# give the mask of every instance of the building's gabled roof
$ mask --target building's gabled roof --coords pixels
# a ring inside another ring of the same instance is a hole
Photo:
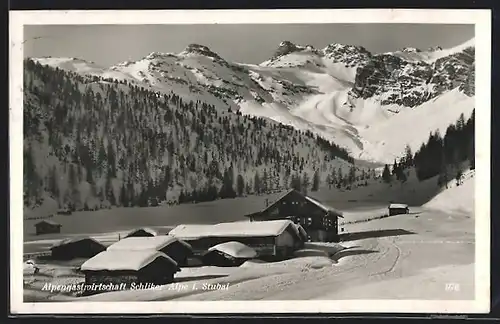
[[[319,207],[327,212],[329,212],[335,215],[335,216],[343,218],[343,214],[342,212],[317,200],[309,196],[305,196],[304,195],[305,199]]]
[[[72,238],[66,238],[59,241],[53,244],[50,249],[64,245],[66,245],[88,240],[103,246],[101,243],[92,238],[88,237],[76,237]]]
[[[389,206],[390,209],[400,209],[398,208],[404,209],[408,207],[408,205],[406,204],[395,203],[391,203]]]
[[[159,235],[161,236],[145,237],[131,237],[125,238],[109,246],[106,250],[127,250],[131,251],[140,250],[145,250],[149,249],[154,250],[160,250],[175,242],[180,242],[182,245],[191,248],[186,243],[181,241],[175,237],[170,235]]]
[[[206,236],[210,233],[210,229],[211,229],[213,225],[186,224],[181,224],[170,230],[169,235],[173,236],[180,239],[193,239]]]
[[[297,193],[302,196],[308,201],[320,208],[326,212],[328,212],[334,215],[335,216],[343,218],[343,215],[341,211],[334,209],[334,208],[327,205],[318,201],[318,200],[304,194],[294,189],[291,189],[287,191],[274,202],[262,210],[260,211],[245,215],[247,217],[257,216],[258,215],[264,213],[269,210],[275,206],[284,198],[293,192]]]
[[[45,223],[50,225],[57,226],[62,226],[62,225],[54,221],[50,220],[43,220],[41,221],[36,223],[35,226]]]
[[[253,258],[257,256],[257,252],[252,248],[244,244],[234,241],[230,241],[232,242],[227,242],[219,244],[208,249],[209,252],[214,251],[218,251],[233,257],[236,258]]]
[[[277,236],[284,232],[289,226],[294,223],[289,220],[274,220],[270,221],[265,221],[255,222],[241,221],[237,222],[221,223],[213,225],[179,225],[168,234],[182,239],[195,239],[203,237],[258,237]],[[292,230],[296,231],[295,226]]]
[[[155,230],[147,227],[143,227],[141,228],[137,228],[127,233],[125,236],[126,237],[137,232],[142,231],[149,233],[154,236],[158,235],[158,231]]]
[[[128,270],[137,271],[143,268],[158,258],[164,258],[174,266],[178,267],[176,262],[164,253],[158,251],[150,250],[126,251],[128,250],[106,250],[89,259],[79,268],[84,271],[101,271],[105,270],[109,271]]]

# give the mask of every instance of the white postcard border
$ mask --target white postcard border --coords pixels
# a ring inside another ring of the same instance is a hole
[[[217,10],[135,11],[131,10],[117,11],[10,11],[10,56],[9,75],[10,104],[9,108],[10,168],[10,245],[11,249],[10,280],[11,312],[17,314],[136,313],[346,313],[417,313],[421,312],[438,313],[481,313],[489,311],[490,303],[490,118],[491,40],[491,10],[405,9],[334,9],[330,10]],[[481,127],[476,127],[476,166],[475,207],[476,211],[475,272],[475,301],[437,300],[342,300],[320,301],[316,300],[280,301],[210,301],[181,302],[177,301],[153,302],[47,302],[23,303],[22,265],[23,237],[23,195],[22,191],[23,165],[22,160],[23,130],[23,25],[125,24],[214,24],[287,24],[298,23],[309,24],[342,23],[404,23],[475,24],[476,56],[476,124]]]

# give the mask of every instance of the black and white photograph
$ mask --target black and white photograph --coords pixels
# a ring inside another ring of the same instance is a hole
[[[214,311],[219,307],[228,311],[307,311],[363,312],[374,311],[489,311],[489,238],[490,12],[478,10],[355,10],[313,11],[243,11],[204,13],[146,12],[130,14],[34,12],[16,13],[17,30],[11,33],[11,241],[12,297],[19,312],[57,312],[86,311],[103,312],[107,302],[112,310],[143,312],[155,302],[166,302],[154,309],[169,312]],[[101,302],[97,311],[83,304]]]

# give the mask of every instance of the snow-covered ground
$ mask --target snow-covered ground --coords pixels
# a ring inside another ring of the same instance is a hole
[[[41,292],[44,283],[82,282],[82,277],[69,267],[60,265],[41,265],[39,274],[26,276],[25,300],[37,300],[60,301],[65,300],[100,301],[205,300],[238,300],[329,299],[474,299],[474,214],[414,208],[412,213],[357,223],[345,224],[341,243],[310,243],[292,259],[280,262],[268,263],[253,259],[238,267],[208,267],[186,268],[176,275],[176,283],[156,289],[108,292],[88,297],[74,297],[74,294]],[[456,284],[457,289],[452,291],[445,288],[448,283]]]
[[[450,210],[456,212],[460,212],[468,214],[473,214],[474,212],[475,201],[474,197],[475,187],[475,170],[466,172],[463,176],[461,182],[458,186],[456,180],[451,181],[448,185],[448,189],[445,189],[423,206],[427,208],[441,210]]]

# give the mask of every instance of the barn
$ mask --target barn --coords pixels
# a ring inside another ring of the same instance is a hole
[[[157,231],[150,228],[145,227],[143,228],[138,228],[131,231],[127,234],[126,233],[125,238],[132,237],[152,237],[158,235],[158,233]]]
[[[101,288],[91,289],[85,292],[86,295],[104,292],[103,287],[107,288],[106,291],[129,289],[134,286],[137,287],[141,285],[146,288],[158,285],[163,285],[173,282],[175,273],[180,270],[176,262],[162,252],[151,250],[125,251],[126,250],[106,250],[88,260],[80,267],[80,271],[84,273],[87,287],[99,287]]]
[[[304,243],[295,225],[289,220],[275,220],[271,221],[243,222],[221,223],[213,225],[180,225],[170,231],[169,235],[171,235],[188,242],[193,248],[194,254],[200,256],[210,248],[218,244],[233,241],[239,242],[253,248],[257,252],[259,257],[282,258],[288,256],[296,250],[302,247]]]
[[[239,242],[232,241],[219,244],[208,249],[208,251],[203,254],[202,259],[204,265],[211,266],[239,266],[248,260],[257,257],[257,252],[253,249]]]
[[[394,215],[403,214],[407,214],[409,213],[409,209],[408,205],[404,204],[400,204],[392,203],[388,206],[389,215],[391,216]]]
[[[261,211],[246,215],[252,221],[274,220],[281,219],[290,219],[295,223],[301,225],[306,232],[310,240],[314,241],[339,242],[338,225],[338,218],[344,218],[341,212],[323,203],[296,190],[293,189],[288,191],[273,203]]]
[[[47,234],[56,233],[60,233],[62,225],[56,222],[49,220],[42,220],[34,225],[36,230],[36,235]]]
[[[187,264],[187,259],[192,256],[192,248],[188,243],[169,235],[158,235],[160,236],[146,237],[129,237],[121,240],[111,245],[107,249],[108,251],[121,250],[129,251],[148,250],[153,250],[162,252],[172,258],[178,264],[181,266]]]
[[[106,249],[104,245],[93,239],[88,237],[84,237],[82,238],[70,238],[64,239],[60,241],[55,244],[50,248],[51,252],[51,258],[59,260],[69,260],[77,258],[90,258],[98,254]]]

